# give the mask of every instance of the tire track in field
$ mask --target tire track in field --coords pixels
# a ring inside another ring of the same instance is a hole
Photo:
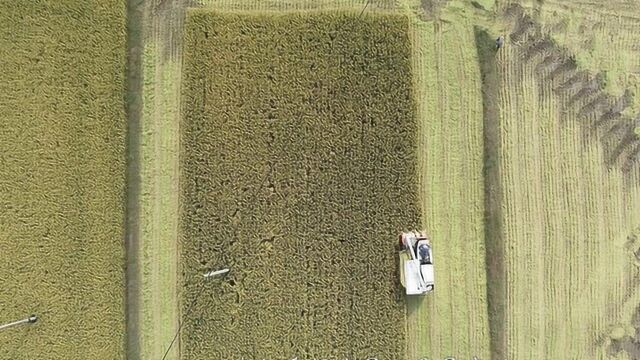
[[[141,182],[140,178],[141,156],[140,150],[141,142],[142,92],[142,54],[143,50],[142,31],[143,6],[141,0],[127,0],[127,101],[126,106],[128,128],[127,133],[127,168],[126,181],[127,185],[126,232],[125,239],[126,261],[126,302],[125,306],[126,316],[126,353],[128,359],[139,359],[140,345],[140,334],[139,317],[141,305],[140,297],[141,287],[140,261],[141,257],[140,230],[140,192]]]
[[[485,225],[484,234],[486,241],[485,258],[487,279],[486,294],[488,306],[488,316],[490,347],[491,358],[496,360],[505,359],[506,340],[505,335],[505,303],[507,299],[506,289],[505,252],[503,236],[502,211],[502,205],[503,191],[500,170],[502,158],[502,143],[500,127],[499,89],[500,85],[497,56],[493,50],[494,43],[492,37],[483,29],[476,26],[474,30],[475,42],[480,64],[483,120],[483,151],[484,204],[484,217]]]

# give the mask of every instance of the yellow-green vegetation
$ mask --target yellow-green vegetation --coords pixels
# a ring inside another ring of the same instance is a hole
[[[541,65],[557,45],[550,43],[544,46],[544,52],[529,52],[533,43],[542,44],[537,37],[526,35],[497,52],[486,77],[492,77],[497,87],[494,101],[499,112],[495,117],[501,133],[498,145],[499,165],[496,171],[502,187],[500,216],[501,230],[500,237],[504,243],[505,321],[500,341],[503,346],[500,358],[513,359],[580,359],[637,358],[637,353],[625,352],[611,345],[626,334],[628,326],[640,300],[638,290],[638,269],[634,262],[638,244],[630,239],[630,233],[639,225],[640,199],[637,165],[623,170],[615,164],[608,164],[606,142],[598,141],[608,132],[599,130],[602,111],[589,105],[600,94],[596,91],[576,96],[582,87],[589,84],[590,78],[580,79],[577,87],[566,86],[578,74],[571,58],[557,58],[561,63]],[[613,114],[605,124],[627,121],[619,114]],[[492,48],[493,42],[489,37],[483,46]]]
[[[181,236],[181,261],[183,277],[181,354],[184,359],[221,358],[364,358],[371,356],[388,359],[404,358],[404,297],[399,289],[395,246],[398,229],[415,227],[420,219],[416,181],[416,119],[411,74],[411,52],[407,17],[395,15],[314,14],[238,15],[196,10],[189,13],[186,23],[183,78],[184,120],[182,125]],[[232,268],[228,278],[203,282],[203,272],[225,266]]]
[[[416,297],[409,299],[407,314],[408,330],[407,359],[443,359],[447,357],[470,359],[476,356],[481,359],[489,358],[490,348],[485,267],[485,243],[483,165],[483,112],[479,60],[476,51],[473,22],[453,4],[440,10],[440,21],[424,21],[425,13],[413,3],[407,2],[404,8],[412,14],[413,67],[417,94],[420,130],[419,161],[420,187],[423,225],[433,240],[436,259],[436,290],[424,298]]]
[[[2,287],[0,294],[0,323],[21,319],[32,312],[41,319],[33,325],[0,331],[0,359],[120,359],[124,357],[125,329],[124,284],[125,154],[125,1],[109,1],[4,1],[0,5],[0,153],[0,276]]]
[[[128,302],[127,355],[133,358],[161,358],[178,327],[179,314],[186,324],[169,358],[320,358],[473,359],[639,359],[636,334],[640,328],[640,188],[639,182],[640,36],[637,4],[623,0],[597,2],[524,0],[517,9],[508,1],[416,0],[226,0],[174,1],[129,2],[129,142]],[[0,359],[122,359],[125,341],[123,272],[125,137],[125,1],[22,2],[0,5],[0,140],[0,279],[0,324],[38,313],[39,323],[0,332]],[[433,239],[436,262],[436,292],[406,300],[398,283],[395,240],[399,230],[424,227]],[[187,5],[238,12],[234,14],[193,10],[187,28],[184,85],[182,50],[183,17]],[[228,266],[232,269],[227,278],[203,281],[202,272]],[[506,47],[496,52],[494,41],[498,34],[507,35]],[[180,223],[182,251],[176,245]]]
[[[483,123],[480,70],[474,42],[474,21],[483,20],[478,10],[459,2],[429,2],[406,0],[398,3],[374,1],[368,3],[365,13],[386,9],[396,8],[410,16],[410,35],[412,39],[412,61],[418,106],[418,122],[419,193],[422,212],[421,223],[432,236],[438,261],[436,274],[438,290],[426,297],[410,299],[407,309],[407,358],[443,358],[447,356],[489,358],[489,337],[486,290],[483,167]],[[229,10],[353,9],[359,14],[368,1],[267,1],[263,2],[232,0],[217,2],[204,2],[215,8]],[[439,8],[443,20],[435,20],[433,11]],[[482,1],[484,8],[491,8],[493,1]]]

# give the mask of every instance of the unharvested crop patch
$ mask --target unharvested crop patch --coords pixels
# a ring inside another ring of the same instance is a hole
[[[183,285],[182,304],[184,327],[181,339],[182,358],[321,358],[377,356],[382,359],[401,359],[405,348],[404,301],[397,284],[394,238],[400,229],[416,226],[419,220],[416,178],[416,124],[412,85],[407,18],[395,15],[365,15],[316,13],[275,15],[227,14],[198,10],[189,12],[186,25],[183,95],[185,105],[182,129],[181,236]],[[232,268],[228,279],[203,283],[202,272],[224,266]]]
[[[41,319],[34,325],[13,328],[0,332],[0,359],[120,359],[124,357],[124,256],[125,132],[126,128],[124,102],[125,64],[125,1],[73,1],[59,2],[5,1],[0,4],[0,172],[0,302],[0,323],[23,318],[33,312]]]

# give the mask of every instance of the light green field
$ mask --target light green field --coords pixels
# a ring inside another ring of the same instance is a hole
[[[638,304],[638,272],[630,246],[627,238],[640,223],[640,198],[637,167],[628,175],[615,167],[607,169],[600,141],[584,139],[585,119],[576,116],[576,108],[568,105],[566,97],[553,90],[560,84],[535,71],[535,61],[524,61],[518,46],[507,46],[496,59],[498,83],[499,123],[502,139],[500,146],[500,174],[503,191],[502,210],[506,288],[506,323],[504,331],[505,359],[524,359],[609,358],[610,332],[617,327],[626,328]],[[627,358],[622,351],[616,358]]]
[[[178,181],[180,102],[180,86],[182,59],[181,35],[185,6],[182,2],[148,1],[139,6],[139,28],[141,39],[140,69],[142,78],[140,93],[140,107],[138,136],[139,146],[136,160],[139,164],[139,212],[136,227],[138,243],[135,250],[138,266],[136,273],[138,284],[132,291],[138,302],[139,310],[134,326],[136,330],[129,332],[129,357],[137,359],[161,359],[177,331],[179,309],[177,288],[178,274],[177,245],[178,205]],[[175,343],[165,359],[178,359],[179,346]]]
[[[484,192],[483,171],[483,116],[480,69],[475,44],[473,23],[469,17],[474,11],[454,4],[440,9],[441,21],[423,21],[424,14],[413,4],[405,4],[404,9],[413,16],[414,73],[418,95],[420,125],[419,182],[421,191],[423,226],[433,239],[436,264],[436,290],[424,298],[415,297],[408,300],[408,359],[443,359],[448,356],[465,359],[475,356],[481,359],[489,358],[490,348],[485,263]]]
[[[629,114],[637,114],[640,110],[640,74],[640,26],[640,12],[637,2],[621,0],[588,2],[550,0],[545,2],[523,1],[522,5],[530,9],[532,14],[536,14],[536,18],[560,45],[567,47],[575,55],[580,67],[595,73],[603,73],[606,78],[606,90],[614,95],[621,96],[627,88],[636,94],[634,103],[628,110]],[[506,6],[506,2],[501,2],[502,7]]]

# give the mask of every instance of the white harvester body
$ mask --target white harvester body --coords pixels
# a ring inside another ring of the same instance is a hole
[[[434,290],[434,274],[433,255],[430,241],[424,232],[418,231],[403,232],[400,236],[400,264],[401,284],[405,287],[407,295],[423,295]]]

